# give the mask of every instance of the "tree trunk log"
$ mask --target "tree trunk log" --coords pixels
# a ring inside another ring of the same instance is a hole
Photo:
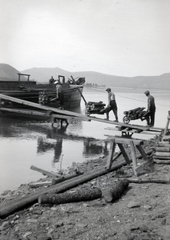
[[[170,179],[167,180],[163,179],[155,179],[149,178],[145,179],[137,178],[128,178],[129,183],[140,183],[138,184],[143,183],[157,183],[166,184],[170,183]]]
[[[51,186],[52,182],[50,181],[47,181],[43,182],[39,182],[29,183],[29,187],[34,188],[42,187],[43,185],[43,187],[46,186]]]
[[[166,146],[162,147],[156,147],[155,150],[157,152],[170,152],[170,146],[168,147],[164,147]]]
[[[158,147],[170,147],[170,144],[168,143],[163,142],[159,142],[158,145]]]
[[[105,201],[109,203],[114,201],[121,197],[121,196],[127,188],[129,184],[129,181],[126,179],[122,179],[124,180],[120,180],[114,184],[114,186],[110,187],[112,188],[102,190],[102,194],[105,200]]]
[[[170,157],[170,152],[156,152],[155,151],[154,156],[160,156],[165,157],[163,156],[167,157]]]
[[[170,164],[170,160],[162,160],[154,159],[153,162],[159,164]]]
[[[43,195],[38,198],[38,202],[41,204],[58,204],[74,202],[84,201],[88,201],[100,198],[102,197],[102,191],[98,188],[83,188],[75,191],[71,191],[63,193],[57,194],[49,194]]]
[[[170,157],[164,156],[157,156],[153,155],[153,159],[167,160],[170,160]]]
[[[104,168],[100,168],[90,172],[69,180],[63,182],[52,186],[48,188],[37,192],[30,195],[25,196],[18,199],[11,200],[11,201],[5,204],[0,205],[0,218],[4,218],[17,211],[31,205],[32,204],[37,202],[39,196],[40,196],[46,193],[58,193],[63,192],[79,185],[89,181],[97,177],[108,173],[109,172],[116,170],[120,168],[125,165],[126,165],[126,162],[124,161],[120,161],[119,163],[115,163],[109,170]]]

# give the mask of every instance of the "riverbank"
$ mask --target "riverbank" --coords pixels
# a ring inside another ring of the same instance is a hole
[[[170,199],[170,191],[169,184],[145,183],[140,184],[134,183],[129,183],[129,187],[120,198],[112,203],[107,203],[102,197],[92,201],[84,201],[80,202],[55,205],[43,205],[36,203],[5,218],[0,220],[0,227],[1,239],[6,240],[30,239],[31,240],[39,239],[44,240],[57,239],[61,240],[70,239],[79,239],[81,240],[90,239],[130,240],[162,240],[170,240],[170,211],[169,207]],[[71,189],[71,191],[82,188],[92,188],[97,187],[101,189],[111,186],[119,179],[130,178],[134,176],[133,171],[132,164],[123,166],[117,170],[96,178],[75,188]],[[29,184],[21,185],[16,191],[5,191],[0,197],[0,205],[4,204],[21,197],[28,196],[45,187],[31,188]],[[170,165],[158,164],[154,164],[150,161],[146,170],[142,173],[141,178],[162,179],[169,179]],[[95,169],[100,166],[104,168],[106,165],[106,159],[104,156],[99,159],[78,164],[79,169],[85,173]],[[146,151],[155,147],[157,143],[158,139],[153,139],[144,143],[144,148]],[[49,181],[50,178],[43,177],[39,182]],[[74,168],[69,168],[66,173],[72,173]],[[142,163],[143,159],[138,159],[138,163]],[[118,162],[123,159],[120,155]]]

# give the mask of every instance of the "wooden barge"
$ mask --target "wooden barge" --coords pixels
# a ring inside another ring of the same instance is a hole
[[[30,80],[30,75],[28,74],[24,74],[18,73],[18,81],[14,80],[0,80],[0,93],[8,96],[28,101],[35,103],[39,103],[40,95],[43,94],[46,96],[46,105],[52,107],[56,108],[60,107],[61,103],[59,99],[56,98],[56,85],[54,81],[52,81],[46,84],[40,84],[33,80]],[[63,104],[62,108],[67,109],[72,108],[80,106],[81,98],[81,94],[83,90],[83,85],[85,81],[85,78],[80,78],[74,82],[74,78],[72,77],[66,81],[64,76],[60,75],[58,77],[58,81],[60,81],[62,87],[63,101],[62,99]],[[15,108],[20,108],[20,105],[17,104],[12,102],[6,101],[4,106],[13,109],[11,108],[17,107]]]

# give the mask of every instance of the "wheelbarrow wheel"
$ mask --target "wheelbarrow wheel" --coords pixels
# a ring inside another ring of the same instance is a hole
[[[130,118],[128,116],[124,116],[123,118],[123,122],[126,124],[128,124],[130,122]]]

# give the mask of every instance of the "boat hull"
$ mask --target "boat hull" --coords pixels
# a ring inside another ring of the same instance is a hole
[[[39,95],[42,91],[46,93],[46,95],[52,97],[50,98],[55,98],[56,96],[56,89],[55,85],[51,84],[36,84],[36,82],[32,81],[26,82],[6,81],[7,82],[1,81],[0,82],[0,93],[13,97],[32,102],[37,103],[39,102]],[[83,91],[83,85],[75,85],[69,86],[65,85],[67,86],[63,86],[63,105],[64,109],[67,109],[76,107],[80,106],[81,100],[81,94]],[[55,107],[56,108],[61,106],[59,100],[55,100],[54,102],[47,102],[46,105],[51,107]],[[14,104],[15,107],[19,107],[19,105]]]

